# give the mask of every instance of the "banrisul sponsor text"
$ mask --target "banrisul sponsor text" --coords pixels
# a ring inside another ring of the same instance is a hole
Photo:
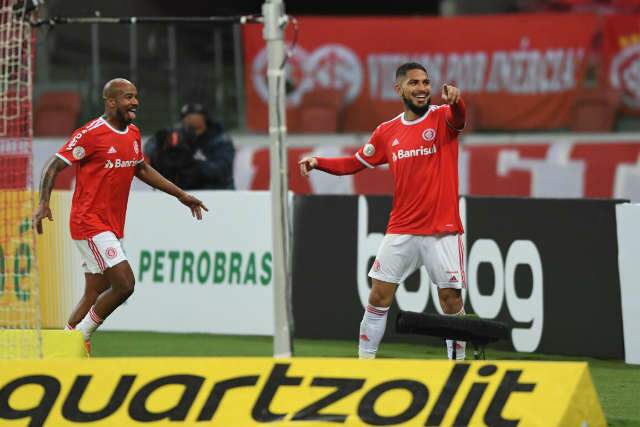
[[[220,285],[224,284],[233,285],[269,285],[272,278],[272,254],[268,252],[212,251],[167,250],[142,250],[140,253],[138,273],[138,280],[160,284],[209,284]]]

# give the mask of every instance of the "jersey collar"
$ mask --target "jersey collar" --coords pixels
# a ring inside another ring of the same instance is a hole
[[[431,106],[424,115],[412,121],[409,121],[405,119],[405,114],[403,113],[401,114],[401,118],[402,124],[407,125],[414,125],[419,123],[426,119],[430,112],[433,108],[433,106]]]
[[[116,133],[121,134],[127,134],[129,129],[129,125],[127,125],[126,129],[123,131],[118,130],[111,126],[107,120],[106,120],[103,115],[101,118],[102,120],[105,124],[107,126],[113,131]]]

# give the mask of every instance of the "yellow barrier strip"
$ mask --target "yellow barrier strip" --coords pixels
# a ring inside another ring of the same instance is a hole
[[[440,361],[392,360],[361,361],[350,359],[186,358],[129,359],[104,359],[0,362],[0,408],[13,408],[10,416],[0,422],[3,426],[38,425],[72,426],[91,421],[93,426],[181,425],[249,426],[270,425],[337,426],[401,425],[405,426],[446,425],[484,425],[553,426],[575,425],[602,426],[606,424],[585,363],[521,362],[480,361],[464,363]]]

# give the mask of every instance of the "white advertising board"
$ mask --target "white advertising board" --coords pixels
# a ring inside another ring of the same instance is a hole
[[[134,295],[108,318],[101,329],[264,335],[273,335],[273,314],[270,197],[269,192],[193,192],[210,210],[201,221],[195,220],[188,209],[171,196],[155,191],[131,192],[123,245],[135,274],[136,282]]]
[[[640,364],[640,279],[640,239],[640,204],[621,204],[616,206],[616,212],[618,243],[618,256],[621,292],[621,299],[625,356],[626,363],[633,364]]]

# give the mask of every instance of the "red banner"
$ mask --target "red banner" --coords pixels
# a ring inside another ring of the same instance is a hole
[[[460,155],[460,194],[486,196],[554,197],[569,198],[627,198],[640,203],[640,141],[622,141],[610,140],[584,142],[577,139],[570,141],[564,140],[520,143],[463,145]],[[393,188],[391,175],[387,168],[379,168],[366,170],[354,175],[338,177],[318,172],[312,173],[309,178],[302,178],[298,172],[298,160],[304,156],[328,156],[349,155],[356,151],[357,147],[321,147],[289,148],[289,189],[297,194],[391,194]],[[236,162],[236,181],[238,189],[269,190],[269,151],[265,148],[242,148]]]
[[[640,115],[640,15],[631,16],[621,15],[613,15],[605,18],[604,25],[603,64],[601,76],[603,79],[604,87],[608,87],[621,92],[622,98],[623,111],[628,114]]]
[[[292,132],[301,129],[305,118],[314,122],[332,120],[316,111],[322,103],[333,105],[336,110],[334,131],[370,131],[381,122],[391,118],[403,108],[393,87],[395,69],[403,62],[416,61],[426,66],[432,80],[434,93],[439,96],[442,84],[446,82],[460,87],[473,112],[476,128],[506,130],[549,129],[566,127],[574,97],[585,73],[587,52],[595,32],[597,17],[592,15],[552,14],[444,18],[318,18],[304,17],[299,20],[299,38],[288,66],[287,79],[288,126]],[[261,26],[244,26],[245,76],[248,122],[250,128],[259,131],[267,130],[267,57]],[[288,27],[287,40],[292,40],[292,29]]]

